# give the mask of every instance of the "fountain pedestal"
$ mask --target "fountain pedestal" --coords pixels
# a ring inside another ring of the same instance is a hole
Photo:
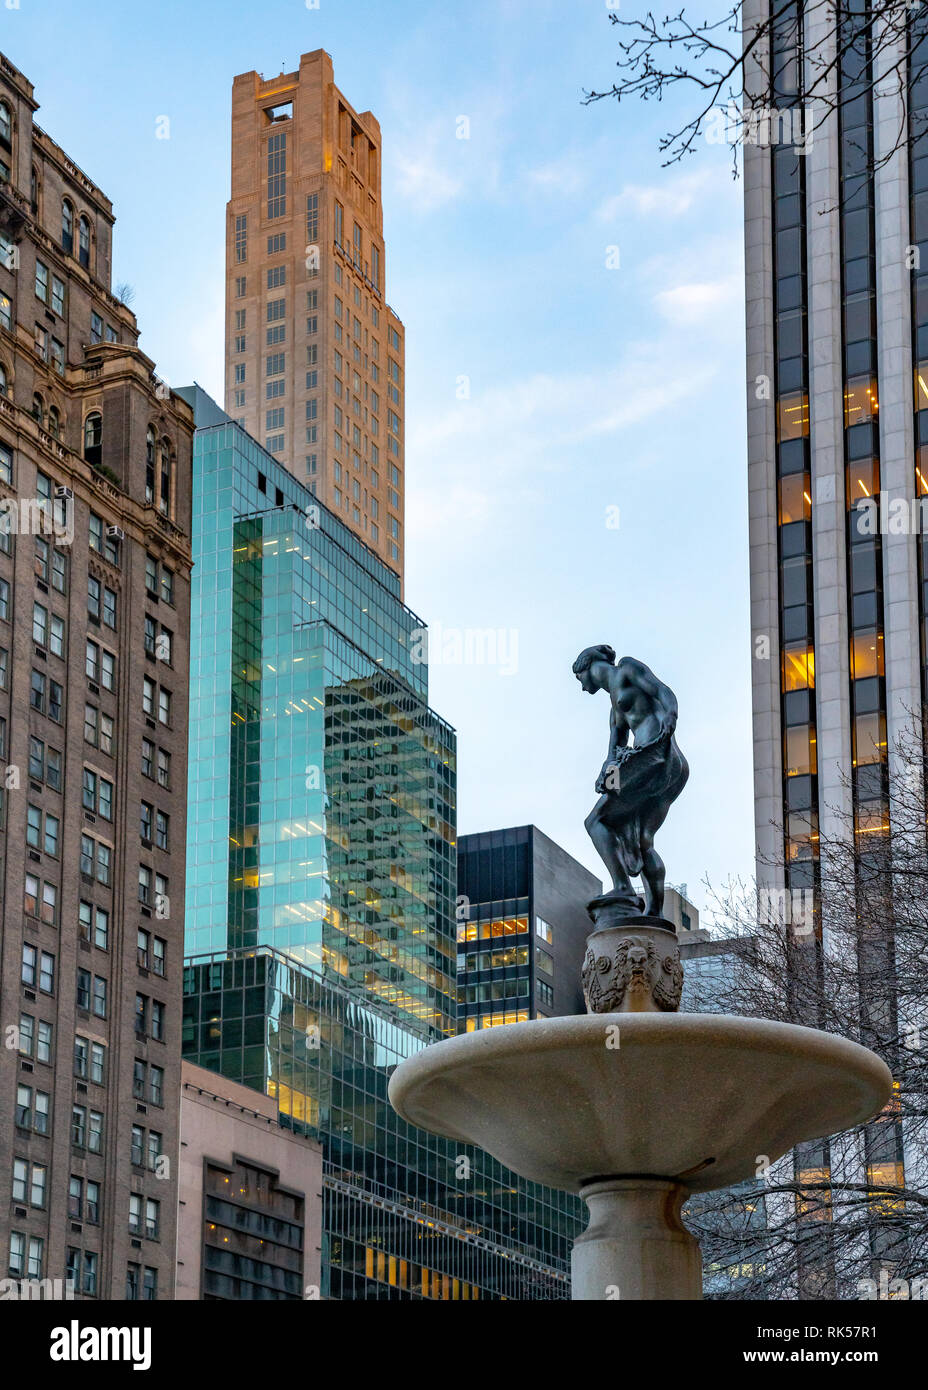
[[[591,1213],[590,1226],[575,1240],[571,1261],[573,1300],[625,1299],[630,1300],[699,1300],[702,1296],[700,1246],[683,1224],[680,1213],[689,1191],[681,1184],[665,1180],[640,1178],[619,1178],[590,1183],[579,1190]]]

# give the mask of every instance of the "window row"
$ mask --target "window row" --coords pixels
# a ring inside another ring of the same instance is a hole
[[[154,846],[165,851],[169,851],[170,827],[170,817],[166,813],[155,807],[150,803],[143,801],[140,804],[140,838],[146,847]]]
[[[166,1013],[164,1003],[137,992],[135,999],[135,1030],[137,1037],[150,1037],[155,1041],[164,1042],[166,1038]]]
[[[130,1194],[128,1228],[131,1235],[142,1236],[148,1239],[158,1239],[160,1231],[160,1201],[137,1194]]]
[[[154,1172],[159,1172],[163,1169],[159,1161],[163,1154],[163,1135],[155,1130],[148,1130],[134,1123],[131,1129],[131,1139],[130,1158],[133,1165],[139,1167],[145,1167]]]
[[[146,676],[143,680],[143,696],[142,703],[144,713],[152,719],[156,717],[163,724],[170,725],[171,721],[172,697],[170,691],[158,684],[155,680]]]

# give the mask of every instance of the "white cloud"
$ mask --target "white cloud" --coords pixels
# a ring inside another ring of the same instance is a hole
[[[677,325],[693,325],[715,317],[722,311],[728,309],[734,311],[740,309],[743,293],[743,283],[740,273],[709,281],[684,283],[657,293],[654,301],[657,308],[668,320]]]
[[[407,529],[413,536],[459,534],[470,526],[484,527],[514,504],[530,508],[548,497],[545,480],[567,474],[594,440],[622,432],[668,412],[686,398],[703,394],[718,371],[713,363],[672,362],[661,343],[631,345],[622,363],[583,373],[537,374],[485,390],[475,389],[472,399],[428,416],[418,415],[409,430],[407,456]]]
[[[586,186],[587,178],[580,159],[573,155],[568,155],[564,157],[526,170],[524,176],[530,192],[534,194],[555,192],[566,195],[575,195]]]
[[[596,211],[600,221],[609,222],[629,213],[666,218],[677,217],[687,212],[707,195],[715,197],[719,177],[718,170],[709,168],[674,178],[670,177],[659,185],[626,184],[619,193],[604,200]]]
[[[430,148],[424,150],[420,147],[415,154],[397,152],[395,159],[397,188],[405,201],[421,212],[430,212],[453,201],[462,194],[464,187],[463,180],[452,177],[443,166],[447,162],[440,157],[436,148],[437,142],[433,141]]]

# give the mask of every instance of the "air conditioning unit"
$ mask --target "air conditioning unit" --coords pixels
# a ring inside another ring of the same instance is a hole
[[[70,488],[64,485],[55,487],[55,497],[64,500],[73,500],[73,490]]]
[[[109,525],[107,528],[107,537],[115,540],[122,541],[125,539],[125,534],[122,528],[117,525]]]

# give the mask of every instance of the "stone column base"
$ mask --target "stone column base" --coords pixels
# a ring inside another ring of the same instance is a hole
[[[702,1269],[699,1243],[683,1226],[679,1213],[689,1193],[685,1187],[670,1180],[643,1178],[616,1178],[593,1181],[580,1190],[591,1214],[590,1224],[574,1243],[572,1258],[572,1299],[577,1300],[700,1300],[702,1296]]]

